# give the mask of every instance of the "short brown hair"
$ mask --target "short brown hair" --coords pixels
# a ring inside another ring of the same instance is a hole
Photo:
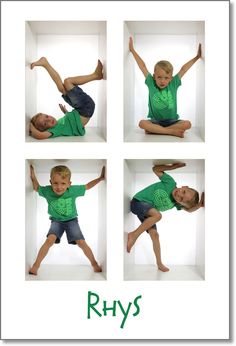
[[[173,67],[172,65],[169,61],[164,60],[157,62],[155,66],[154,67],[154,73],[158,67],[165,71],[167,74],[171,73],[172,75],[173,71]]]
[[[192,198],[187,204],[187,208],[189,208],[189,209],[196,206],[199,202],[199,193],[194,189],[190,188],[188,188],[194,192],[194,196]]]
[[[71,176],[71,172],[69,168],[67,166],[61,165],[59,165],[54,167],[51,169],[50,176],[51,179],[52,177],[55,173],[60,174],[63,179],[68,178],[70,181]]]
[[[42,132],[46,129],[43,129],[38,125],[37,121],[40,115],[41,117],[42,113],[38,113],[31,118],[31,122],[37,130],[41,131]]]

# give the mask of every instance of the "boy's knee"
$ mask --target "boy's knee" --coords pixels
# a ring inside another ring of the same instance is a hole
[[[76,243],[82,250],[86,245],[86,244],[85,240],[77,240]]]
[[[139,122],[139,126],[141,129],[145,129],[146,121],[145,120],[142,120]]]
[[[46,243],[50,248],[53,244],[54,245],[55,242],[57,238],[55,235],[49,235],[47,239],[46,238]]]
[[[191,122],[190,121],[186,121],[186,129],[190,129],[192,126]]]
[[[156,214],[155,217],[156,221],[154,222],[157,222],[161,220],[162,216],[160,213]]]
[[[67,91],[71,90],[73,86],[73,84],[70,77],[69,77],[65,79],[64,82],[64,87],[66,90]]]

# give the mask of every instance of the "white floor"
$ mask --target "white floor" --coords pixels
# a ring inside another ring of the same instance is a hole
[[[83,142],[104,142],[106,141],[104,137],[102,136],[101,131],[99,128],[95,127],[88,127],[87,129],[86,127],[86,132],[84,136],[67,136],[52,138],[41,140],[39,140],[35,139],[28,135],[26,137],[26,142]]]
[[[125,142],[202,142],[204,141],[200,134],[198,129],[194,127],[187,131],[186,130],[185,136],[184,138],[180,138],[173,136],[165,135],[145,134],[145,132],[141,129],[137,128],[133,128],[127,131],[125,135]]]
[[[81,281],[81,280],[85,281],[89,280],[90,281],[101,281],[106,280],[106,273],[94,273],[92,267],[85,265],[81,266],[73,265],[42,265],[39,271],[37,276],[26,274],[26,280],[29,281],[56,280],[65,281],[63,280],[70,281]]]
[[[164,272],[159,271],[155,265],[134,265],[129,271],[125,273],[124,279],[128,281],[128,280],[132,281],[139,280],[170,281],[191,281],[204,280],[204,277],[201,275],[196,266],[183,266],[179,265],[169,266],[169,271],[164,273]]]

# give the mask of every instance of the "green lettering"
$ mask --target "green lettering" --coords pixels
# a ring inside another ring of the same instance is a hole
[[[103,301],[103,308],[104,316],[107,316],[107,312],[108,310],[112,310],[113,311],[112,316],[116,316],[116,301],[113,301],[113,306],[111,307],[107,307],[107,302],[105,301]]]
[[[122,312],[124,316],[124,317],[120,326],[120,328],[123,328],[126,320],[128,316],[129,311],[131,307],[132,303],[129,302],[128,306],[127,311],[124,310],[122,305],[120,301],[118,301],[118,303]]]
[[[90,319],[90,309],[93,309],[96,314],[100,317],[103,315],[94,307],[94,306],[98,304],[99,300],[99,296],[96,294],[90,291],[88,293],[88,311],[87,318]],[[92,296],[96,297],[96,301],[93,303],[91,303],[91,298]]]
[[[133,316],[137,316],[139,314],[140,310],[140,308],[137,302],[138,300],[142,298],[141,294],[140,296],[137,296],[134,301],[134,304],[137,310],[136,311],[133,315]]]

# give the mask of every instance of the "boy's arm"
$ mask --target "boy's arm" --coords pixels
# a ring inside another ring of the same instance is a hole
[[[201,196],[201,198],[198,204],[195,206],[191,208],[187,208],[183,207],[182,209],[188,212],[190,212],[190,213],[195,211],[202,207],[204,207],[205,197],[204,191]]]
[[[164,171],[168,170],[172,170],[183,167],[187,164],[184,163],[178,162],[176,163],[160,165],[156,165],[153,167],[153,171],[159,178],[163,175]]]
[[[100,177],[91,181],[85,185],[86,190],[88,190],[95,186],[96,185],[101,181],[105,179],[105,167],[103,167],[101,173],[101,175],[99,176]]]
[[[179,78],[181,79],[183,76],[192,66],[200,57],[201,59],[201,44],[199,44],[198,49],[197,55],[192,59],[182,66],[182,67],[178,73]]]
[[[133,54],[134,58],[140,69],[143,73],[145,77],[146,78],[149,72],[146,67],[145,63],[144,62],[141,58],[137,53],[134,48],[133,42],[133,38],[131,36],[129,39],[129,49],[132,54]]]
[[[30,165],[30,177],[32,181],[33,189],[36,191],[38,191],[39,186],[40,186],[38,181],[36,177],[34,169],[32,165]]]
[[[31,121],[29,127],[29,133],[33,138],[38,139],[40,140],[49,138],[52,134],[50,132],[46,131],[40,132],[42,131],[37,130],[34,125],[33,125]]]

